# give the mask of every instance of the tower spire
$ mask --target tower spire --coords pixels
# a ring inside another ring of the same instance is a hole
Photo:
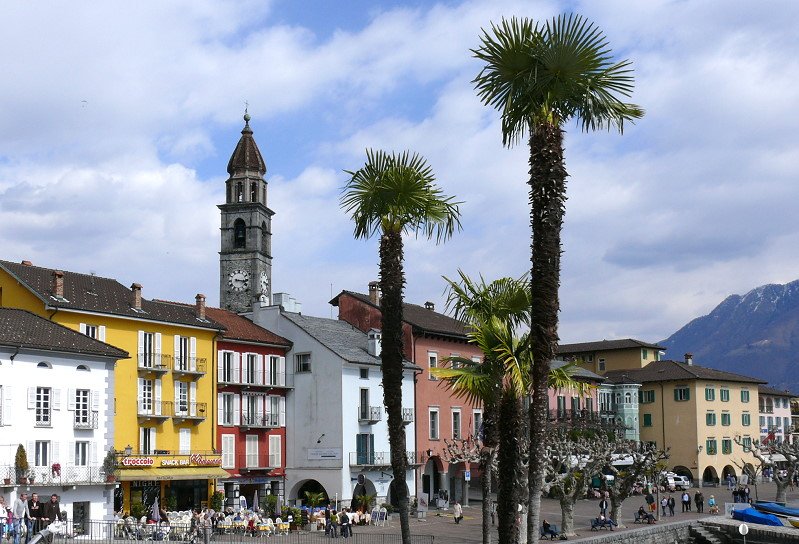
[[[241,132],[242,135],[228,163],[227,172],[232,176],[248,172],[253,173],[257,172],[261,178],[266,172],[266,166],[258,147],[253,137],[253,132],[249,124],[251,117],[248,112],[248,103],[245,107],[245,113],[243,117],[245,125]]]

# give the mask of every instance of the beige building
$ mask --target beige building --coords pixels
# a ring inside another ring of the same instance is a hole
[[[606,373],[609,378],[624,378],[642,384],[639,395],[640,439],[669,450],[670,456],[668,463],[672,471],[690,477],[697,485],[722,483],[729,473],[739,477],[741,470],[735,463],[740,463],[743,456],[742,447],[734,443],[735,437],[741,437],[745,443],[759,438],[758,415],[758,385],[766,382],[758,379],[694,365],[691,357],[687,356],[685,361],[656,360],[640,368],[617,369]]]
[[[661,353],[667,349],[662,346],[628,338],[628,339],[609,340],[559,345],[556,359],[569,361],[574,360],[581,361],[581,366],[590,371],[601,374],[611,371],[627,369],[642,368],[651,362],[660,360]]]

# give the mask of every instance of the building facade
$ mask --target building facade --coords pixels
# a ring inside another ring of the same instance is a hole
[[[759,416],[758,420],[760,430],[758,439],[761,443],[773,441],[779,443],[786,441],[790,441],[793,430],[791,407],[791,401],[794,395],[787,391],[782,391],[761,384],[758,388],[759,401],[758,399]]]
[[[133,504],[149,505],[159,496],[162,502],[173,495],[180,510],[201,505],[214,489],[216,478],[229,476],[221,467],[221,458],[215,454],[216,436],[213,412],[216,399],[216,361],[215,338],[224,328],[205,316],[205,296],[198,295],[194,306],[144,299],[140,285],[134,283],[129,290],[113,279],[34,266],[28,262],[18,263],[0,261],[0,286],[3,306],[23,308],[72,329],[115,346],[131,354],[131,358],[121,361],[114,370],[114,448],[124,452],[120,474],[121,486],[116,507],[129,512]]]
[[[417,482],[422,492],[427,493],[433,505],[436,497],[468,505],[470,487],[479,493],[481,476],[476,465],[461,462],[451,463],[447,459],[445,441],[478,436],[482,425],[483,407],[454,396],[429,369],[447,365],[447,358],[458,357],[480,361],[483,355],[481,350],[468,342],[467,329],[465,324],[441,313],[436,312],[433,304],[429,302],[422,306],[407,303],[403,304],[403,338],[405,357],[421,369],[416,381],[415,393],[416,447],[423,455]],[[378,282],[370,282],[368,295],[344,290],[330,302],[339,309],[339,318],[364,332],[381,328],[380,296]]]
[[[665,352],[666,348],[662,346],[634,339],[629,339],[607,340],[558,345],[557,359],[567,361],[578,361],[581,367],[601,375],[608,371],[642,368],[651,362],[660,360],[662,352]]]
[[[54,493],[59,494],[62,507],[78,527],[91,519],[112,519],[115,484],[102,469],[103,457],[113,446],[114,420],[114,367],[117,360],[129,358],[126,352],[20,309],[0,308],[0,425],[4,439],[0,445],[0,494],[5,495],[9,506],[23,492],[30,492],[31,486],[44,499]],[[26,473],[14,465],[18,445],[25,449],[29,467]]]
[[[287,356],[287,373],[293,374],[293,388],[288,390],[286,405],[286,423],[291,432],[287,435],[286,462],[286,497],[292,501],[303,501],[305,491],[324,492],[331,502],[340,506],[351,505],[355,497],[367,494],[376,495],[378,503],[392,500],[393,478],[391,473],[387,421],[383,404],[379,332],[364,333],[340,320],[311,317],[283,310],[280,306],[257,305],[251,315],[255,323],[291,341],[293,346]],[[402,388],[409,466],[405,482],[412,496],[416,492],[414,473],[418,458],[414,444],[415,427],[413,418],[414,376],[420,369],[406,362]]]

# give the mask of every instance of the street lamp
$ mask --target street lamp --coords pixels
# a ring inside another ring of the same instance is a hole
[[[130,444],[129,444],[125,447],[124,451],[124,455],[127,456],[131,456],[132,454],[132,448]]]

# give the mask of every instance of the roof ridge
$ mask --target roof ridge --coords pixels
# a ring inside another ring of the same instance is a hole
[[[90,273],[78,272],[59,268],[47,267],[31,264],[25,264],[4,260],[0,260],[0,264],[11,264],[11,265],[37,269],[53,272],[58,271],[68,274],[90,278],[112,281],[116,282],[124,286],[124,285],[115,278],[100,276],[94,273]]]

